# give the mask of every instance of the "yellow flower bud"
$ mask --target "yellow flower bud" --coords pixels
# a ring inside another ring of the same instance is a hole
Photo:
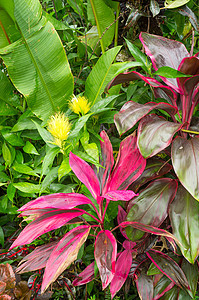
[[[84,115],[90,110],[90,106],[91,106],[88,100],[88,99],[83,96],[78,96],[77,98],[74,94],[73,97],[69,102],[69,107],[74,113]]]
[[[63,141],[64,141],[68,138],[69,132],[70,134],[71,125],[68,119],[64,114],[59,112],[54,115],[50,117],[50,119],[48,123],[48,130],[52,135],[54,138],[56,146],[57,144],[61,149],[62,147]]]

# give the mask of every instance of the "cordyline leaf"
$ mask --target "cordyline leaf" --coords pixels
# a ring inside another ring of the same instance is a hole
[[[152,300],[153,298],[153,280],[152,276],[149,276],[143,273],[141,273],[138,277],[136,284],[138,292],[139,295],[141,300]]]
[[[189,192],[195,199],[199,201],[199,139],[198,137],[194,137],[188,140],[185,138],[181,137],[177,137],[173,142],[171,150],[171,154],[173,166],[175,172],[182,184]]]
[[[135,135],[135,133],[133,133],[123,140],[120,145],[119,152],[117,158],[117,160],[109,181],[107,187],[107,191],[123,190],[127,189],[129,185],[141,175],[145,168],[146,162],[146,161],[142,156],[137,146],[137,139]]]
[[[177,70],[180,64],[180,63],[184,57],[188,57],[190,56],[185,46],[181,43],[177,41],[168,39],[161,36],[154,35],[146,33],[147,32],[142,32],[139,37],[145,49],[146,54],[151,58],[152,63],[155,70],[157,70],[161,67],[166,66],[173,68]],[[172,78],[166,79],[168,78],[162,77],[162,80],[171,87],[178,92],[180,92],[176,79]]]
[[[132,199],[134,197],[139,195],[137,193],[136,195],[133,191],[129,190],[123,191],[123,190],[121,191],[110,191],[106,193],[103,197],[110,201],[117,201],[121,200],[124,201],[128,201]]]
[[[168,256],[159,251],[155,250],[148,250],[150,251],[146,252],[147,255],[159,270],[164,274],[172,281],[177,285],[177,286],[182,287],[182,286],[189,290],[190,290],[190,288],[186,277],[184,273],[177,263],[172,259]]]
[[[151,114],[151,115],[146,116],[140,121],[138,129],[138,144],[140,151],[142,154],[144,158],[152,157],[162,150],[169,146],[175,133],[181,129],[183,125],[183,124],[176,123],[167,121],[167,120],[162,117],[156,116],[155,114]]]
[[[90,230],[90,226],[82,225],[81,226],[74,228],[63,237],[59,242],[57,246],[56,246],[51,254],[49,259],[46,265],[46,267],[41,288],[41,292],[43,293],[48,287],[51,283],[55,281],[62,272],[73,262],[77,259],[77,257],[79,250],[87,238]]]
[[[190,287],[190,291],[188,291],[192,298],[193,297],[194,299],[197,290],[197,286],[199,275],[198,269],[198,265],[196,261],[194,264],[190,264],[186,259],[183,259],[183,261],[181,267],[188,281]]]
[[[94,278],[94,263],[96,262],[93,262],[85,268],[84,271],[81,272],[78,276],[73,282],[72,284],[75,286],[79,286],[87,283],[93,280]]]
[[[126,221],[119,224],[118,227],[126,228],[126,227],[130,226],[134,227],[134,228],[145,232],[154,234],[162,236],[165,236],[166,240],[167,239],[174,249],[176,249],[176,247],[175,242],[180,243],[179,241],[174,235],[167,231],[163,229],[158,228],[153,226],[144,224],[138,222],[134,222]]]
[[[111,232],[107,230],[99,232],[95,242],[95,249],[94,253],[96,262],[98,267],[102,283],[102,286],[104,290],[112,280],[114,276],[115,272],[115,266],[117,251],[117,243],[115,238]]]
[[[15,271],[21,274],[21,273],[28,272],[44,268],[46,265],[47,261],[49,258],[52,252],[57,245],[59,241],[57,241],[44,245],[40,246],[35,249],[29,254],[23,258],[20,262],[18,267]]]
[[[119,225],[121,223],[127,220],[126,219],[127,214],[123,208],[119,205],[118,208],[117,221]],[[127,239],[129,238],[127,237],[125,229],[120,227],[120,231],[123,236]]]
[[[96,199],[100,194],[100,187],[98,179],[94,171],[89,165],[89,164],[71,152],[70,151],[69,158],[69,163],[71,168],[77,177],[81,182],[85,184],[85,185],[89,190],[94,198]]]
[[[161,225],[168,215],[168,209],[169,205],[174,198],[177,190],[177,181],[169,178],[163,178],[154,181],[134,199],[129,203],[127,221],[134,222],[138,222],[144,224],[153,226],[158,227]],[[137,230],[133,229],[129,227],[126,231],[127,235],[131,241],[135,241],[140,239],[144,234],[144,232]]]
[[[140,187],[144,185],[148,182],[153,180],[159,177],[162,177],[163,175],[168,173],[172,168],[172,166],[168,163],[163,160],[156,157],[152,157],[147,160],[147,164],[145,170],[137,180],[131,184],[131,189],[136,192],[138,191]]]
[[[177,112],[177,108],[167,103],[161,102],[160,103],[150,102],[144,105],[136,102],[130,101],[123,105],[119,113],[116,114],[114,118],[115,123],[118,131],[120,135],[122,134],[133,127],[139,120],[148,114],[148,113],[154,109],[162,109],[168,112],[170,115],[174,116]]]
[[[195,28],[195,30],[199,32],[199,26],[198,21],[196,16],[190,8],[186,5],[178,9],[178,12],[184,16],[186,16],[190,19],[189,20],[194,28]]]
[[[179,245],[181,251],[184,256],[189,262],[193,264],[199,254],[199,233],[198,226],[199,204],[183,186],[179,186],[176,196],[174,200],[171,204],[169,211],[169,214],[173,231],[174,236],[180,241],[181,245]]]
[[[131,267],[132,261],[132,251],[130,250],[124,250],[119,256],[117,260],[115,270],[115,274],[111,282],[110,287],[111,297],[113,298],[115,295],[121,288],[125,282],[127,278]]]
[[[49,212],[44,214],[33,221],[27,225],[14,242],[11,246],[10,249],[11,249],[18,246],[31,243],[32,241],[41,235],[52,230],[59,228],[64,225],[69,221],[72,219],[81,215],[85,212],[82,211],[72,210],[54,210],[56,211]]]
[[[30,201],[19,209],[18,211],[22,211],[38,209],[38,210],[43,209],[71,209],[79,205],[88,204],[92,204],[91,200],[85,196],[81,194],[75,193],[57,193],[49,195],[43,196],[42,196],[34,200]]]
[[[103,131],[100,133],[100,137],[104,140],[102,141],[104,142],[100,141],[102,160],[99,161],[104,168],[99,168],[99,170],[98,177],[101,184],[101,189],[102,189],[101,193],[102,193],[109,178],[112,168],[114,164],[113,151],[112,145],[110,141],[108,136],[105,131]]]
[[[153,300],[157,300],[162,298],[161,297],[175,285],[173,281],[171,281],[168,277],[164,275],[164,276],[161,277],[158,281],[154,288],[154,296]]]

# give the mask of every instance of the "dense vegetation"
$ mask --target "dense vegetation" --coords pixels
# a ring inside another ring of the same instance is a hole
[[[2,246],[0,253],[0,299],[88,299],[106,299],[181,300],[198,299],[199,259],[199,74],[199,27],[197,19],[199,7],[194,0],[145,1],[77,0],[0,0],[0,215],[0,242]]]

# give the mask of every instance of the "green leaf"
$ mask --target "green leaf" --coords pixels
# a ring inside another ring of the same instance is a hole
[[[4,128],[1,132],[4,138],[10,145],[15,146],[24,146],[24,142],[19,135],[20,134],[13,133],[9,131],[11,130]]]
[[[69,157],[65,158],[64,158],[58,170],[58,180],[60,181],[62,177],[68,174],[71,170],[71,168],[69,164]]]
[[[36,126],[37,129],[41,137],[49,146],[54,147],[51,143],[53,142],[53,138],[49,131],[48,131],[39,124],[38,123],[36,120],[35,122],[32,118],[32,120]]]
[[[16,24],[15,32],[18,37],[14,42],[5,47],[0,49],[0,54],[7,68],[10,77],[15,86],[26,98],[28,105],[35,114],[41,119],[46,120],[56,111],[61,109],[66,106],[66,100],[71,97],[73,90],[73,79],[64,48],[58,34],[53,26],[42,14],[42,8],[39,0],[34,0],[34,6],[32,0],[13,0],[14,6],[14,16]],[[6,6],[6,12],[11,15],[11,13]]]
[[[110,45],[113,39],[114,35],[115,24],[114,23],[115,18],[113,10],[108,6],[107,6],[103,0],[89,0],[90,2],[93,13],[97,27],[100,40],[101,47],[102,51],[102,53],[105,53],[106,47]],[[105,30],[107,32],[104,34]]]
[[[187,77],[191,77],[194,75],[188,75],[183,73],[179,71],[177,71],[177,70],[167,66],[162,66],[164,67],[160,67],[157,71],[156,70],[153,74],[161,76],[168,78],[176,78]]]
[[[101,94],[103,93],[106,86],[113,77],[114,75],[112,71],[111,70],[112,63],[121,48],[122,47],[116,47],[109,50],[101,56],[92,70],[88,77],[86,81],[85,88],[85,96],[88,98],[92,105],[93,105],[98,101],[101,99]]]
[[[15,196],[16,188],[12,185],[14,184],[10,183],[7,188],[7,195],[9,200],[13,202],[14,196]]]
[[[52,148],[48,148],[47,152],[44,158],[42,165],[42,173],[41,177],[45,174],[46,174],[47,171],[50,165],[52,165],[54,160],[56,156],[60,151],[60,148],[56,147]]]
[[[175,8],[177,8],[184,5],[190,1],[191,0],[166,0],[164,4],[164,8],[170,9]]]
[[[14,183],[13,186],[17,189],[23,192],[28,194],[35,193],[39,193],[40,191],[41,186],[38,184],[34,184],[27,182],[20,182],[18,183]]]
[[[179,244],[181,251],[184,256],[189,262],[193,264],[197,257],[199,253],[199,235],[198,224],[199,206],[199,202],[195,200],[187,190],[180,186],[178,189],[176,196],[174,200],[170,205],[169,214],[173,231],[173,235],[180,241],[181,245]]]
[[[53,168],[49,171],[47,175],[44,179],[41,185],[41,189],[40,192],[44,192],[50,185],[58,176],[58,171],[59,167],[55,167]]]
[[[73,139],[73,138],[77,137],[80,131],[84,126],[89,118],[92,114],[90,113],[91,114],[87,114],[84,116],[80,117],[76,123],[74,124],[73,128],[70,133],[69,135],[69,139]]]
[[[3,157],[5,161],[6,167],[8,167],[6,166],[10,167],[12,163],[12,155],[10,150],[5,142],[4,143],[2,147],[2,151]]]
[[[153,17],[154,17],[160,13],[160,8],[158,2],[154,0],[150,0],[150,9],[152,13]]]
[[[29,175],[39,177],[39,175],[27,165],[23,164],[14,163],[12,167],[14,170],[20,173]]]
[[[4,233],[2,228],[0,225],[0,244],[2,245],[2,249],[4,246]]]
[[[151,65],[147,57],[142,51],[129,41],[126,38],[125,40],[126,42],[130,52],[131,52],[132,56],[134,57],[136,61],[142,63],[142,67],[145,72],[150,73],[151,71]]]
[[[24,147],[23,148],[23,149],[25,153],[39,155],[38,151],[36,150],[35,146],[28,141],[27,141]]]
[[[143,67],[143,63],[139,62],[132,61],[132,62],[125,63],[121,63],[121,66],[115,74],[115,76],[116,76],[121,73],[128,69],[133,68],[139,66]]]

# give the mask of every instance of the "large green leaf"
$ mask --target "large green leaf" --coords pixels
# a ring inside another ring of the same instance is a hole
[[[176,196],[174,200],[170,206],[169,214],[171,221],[174,236],[180,241],[181,245],[179,245],[181,251],[184,256],[190,263],[194,263],[199,253],[199,224],[198,220],[199,210],[199,203],[191,196],[187,190],[180,186],[178,189]]]
[[[100,40],[101,48],[103,53],[105,52],[106,48],[106,47],[110,45],[113,39],[114,35],[115,24],[114,23],[115,18],[113,10],[108,6],[106,5],[104,0],[89,0],[90,2],[93,14],[97,27]],[[111,2],[113,1],[108,0]],[[93,20],[92,15],[91,17]],[[106,32],[106,33],[103,32],[107,31]],[[91,10],[90,13],[91,14]]]
[[[15,36],[21,36],[15,42],[11,43],[5,47],[0,49],[0,54],[7,68],[10,77],[16,88],[26,97],[28,105],[35,114],[40,118],[45,120],[56,111],[62,109],[66,104],[66,100],[70,98],[73,90],[73,78],[63,46],[59,37],[53,26],[42,14],[42,8],[38,0],[33,1],[29,0],[7,0],[10,5],[14,4],[14,15],[17,26],[15,28]],[[9,15],[8,5],[4,9]],[[10,33],[7,31],[8,38]]]
[[[177,175],[182,184],[189,192],[193,197],[199,201],[199,138],[197,137],[192,138],[188,140],[187,139],[182,137],[177,137],[174,141],[172,145],[172,161],[175,172]]]
[[[175,195],[177,187],[177,182],[169,178],[159,179],[154,181],[144,190],[140,193],[138,197],[136,197],[130,201],[128,208],[129,212],[127,216],[127,221],[133,222],[137,222],[148,225],[159,227],[166,218],[168,214],[168,208],[169,204],[173,199]],[[139,240],[144,234],[144,232],[139,230],[128,227],[126,231],[129,238],[134,241]]]
[[[101,99],[101,95],[105,88],[108,83],[113,77],[117,68],[112,66],[112,63],[115,58],[121,47],[118,46],[109,50],[104,54],[102,55],[92,70],[88,77],[86,81],[85,88],[85,95],[94,106],[95,102]]]

